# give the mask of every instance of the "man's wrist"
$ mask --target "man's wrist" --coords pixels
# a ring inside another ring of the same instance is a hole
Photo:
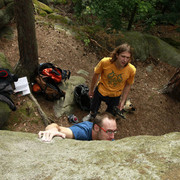
[[[49,125],[45,128],[46,132],[48,130],[58,131],[59,132],[60,131],[60,127],[55,123]]]

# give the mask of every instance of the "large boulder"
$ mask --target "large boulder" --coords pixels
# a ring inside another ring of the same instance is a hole
[[[64,114],[68,115],[69,114],[74,113],[74,109],[76,105],[75,106],[74,97],[74,89],[77,85],[81,84],[85,84],[86,82],[85,78],[84,78],[80,76],[71,76],[69,80],[68,80],[59,87],[66,92],[66,95],[64,100],[61,99],[55,102],[53,107],[54,111],[56,117],[60,117]]]
[[[53,13],[53,11],[50,7],[43,3],[37,0],[33,0],[34,5],[36,10],[38,11],[42,10],[49,14],[49,13]]]
[[[49,5],[49,1],[47,0],[38,0],[41,2],[47,5]]]
[[[160,59],[158,60],[163,61],[175,67],[179,67],[180,65],[180,50],[169,44],[157,37],[149,34],[138,32],[133,31],[131,32],[123,32],[111,35],[107,38],[105,40],[104,36],[98,35],[96,38],[101,45],[111,51],[115,48],[114,47],[118,46],[123,43],[128,43],[133,47],[134,51],[134,58],[138,61],[144,61],[148,58],[151,57],[155,59]]]
[[[13,2],[6,5],[8,6],[4,7],[6,8],[0,9],[0,29],[9,24],[9,22],[13,19],[14,15],[14,3]]]
[[[180,66],[180,50],[175,48],[159,38],[155,36],[138,32],[124,32],[122,36],[116,38],[116,45],[118,45],[122,43],[127,42],[133,46],[135,54],[135,58],[139,60],[144,61],[149,57],[152,57],[161,61],[167,62],[169,64],[173,66],[178,67]]]
[[[5,53],[0,52],[0,67],[3,68],[11,69],[10,64],[9,64],[7,59],[4,54]]]
[[[10,115],[11,110],[10,109],[8,105],[4,102],[0,101],[0,129],[8,119]],[[2,67],[4,68],[11,69],[11,68],[8,62],[7,61],[7,60],[4,54],[0,52],[0,65],[1,69]]]
[[[67,16],[63,16],[56,13],[52,13],[47,16],[49,19],[55,20],[53,21],[58,22],[65,24],[72,24],[71,18],[70,20]],[[56,23],[55,26],[57,26]]]
[[[130,137],[111,142],[107,141],[80,141],[67,139],[63,140],[57,137],[50,143],[41,142],[38,138],[37,134],[23,133],[19,132],[1,131],[0,136],[0,147],[1,159],[0,157],[1,168],[0,179],[17,180],[24,179],[29,180],[36,179],[40,180],[49,179],[59,180],[60,179],[111,179],[132,180],[141,179],[154,179],[158,180],[163,179],[180,179],[180,134],[179,132],[167,134],[163,136],[144,136]]]
[[[4,1],[5,0],[0,0],[0,8],[3,8],[5,6]]]
[[[11,109],[9,107],[6,103],[0,101],[0,128],[5,124],[3,123],[7,122],[10,116]]]

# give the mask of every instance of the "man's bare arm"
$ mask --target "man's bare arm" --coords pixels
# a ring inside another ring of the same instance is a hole
[[[98,74],[94,73],[92,78],[90,90],[89,89],[89,94],[90,98],[92,98],[94,94],[94,90],[96,86],[99,79],[100,74]]]
[[[128,95],[131,88],[131,85],[130,84],[126,84],[123,91],[121,99],[119,106],[120,110],[124,109],[123,108]]]
[[[40,131],[38,135],[39,135],[39,139],[40,138],[44,141],[50,141],[54,138],[52,137],[58,136],[64,138],[74,139],[74,137],[73,133],[70,128],[63,127],[56,125],[58,124],[53,123],[49,125],[45,128],[45,131]]]

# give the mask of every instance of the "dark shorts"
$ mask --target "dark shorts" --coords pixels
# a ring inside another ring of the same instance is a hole
[[[97,86],[94,92],[94,95],[92,100],[91,107],[90,109],[93,114],[96,115],[100,107],[101,103],[101,101],[104,101],[106,103],[107,107],[106,112],[108,112],[112,114],[113,112],[113,108],[114,106],[118,106],[119,105],[120,97],[121,96],[115,97],[103,96],[100,92],[99,94],[98,88]]]

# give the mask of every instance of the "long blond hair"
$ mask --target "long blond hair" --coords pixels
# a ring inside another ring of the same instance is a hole
[[[114,49],[111,53],[110,55],[112,59],[110,60],[111,62],[112,63],[116,61],[117,59],[117,55],[121,54],[123,52],[129,52],[131,55],[129,63],[133,57],[133,54],[132,49],[130,45],[126,43],[125,43],[123,44],[122,44]]]

